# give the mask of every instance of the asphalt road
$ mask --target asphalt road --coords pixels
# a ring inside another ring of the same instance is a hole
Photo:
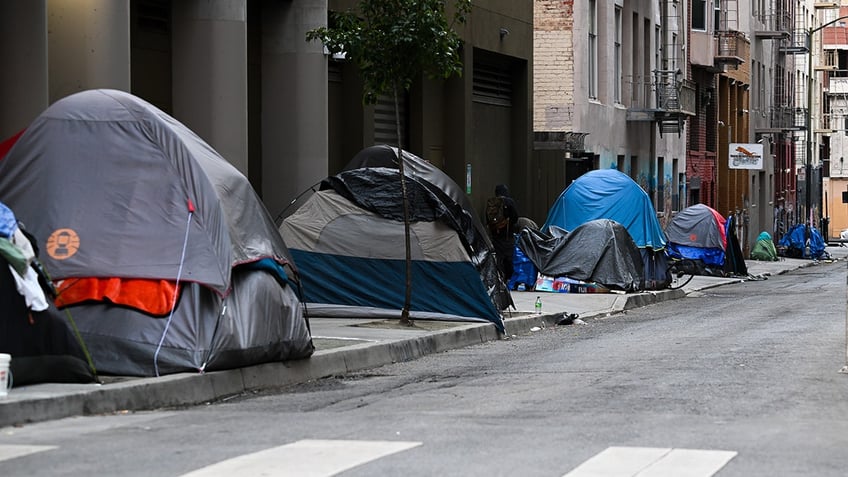
[[[412,361],[195,408],[123,415],[75,418],[5,429],[0,438],[0,476],[122,475],[126,476],[325,475],[347,469],[344,476],[585,476],[603,467],[609,475],[702,476],[846,476],[848,470],[848,375],[837,372],[846,364],[846,265],[833,262],[766,279],[722,287],[580,325],[547,328],[536,333],[426,357]]]

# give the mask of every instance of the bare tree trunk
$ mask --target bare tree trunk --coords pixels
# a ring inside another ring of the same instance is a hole
[[[405,294],[404,304],[401,314],[400,323],[412,326],[413,322],[409,318],[411,304],[412,284],[412,267],[410,237],[409,207],[404,169],[403,151],[399,112],[398,89],[396,84],[393,90],[394,96],[394,104],[396,127],[398,142],[398,166],[401,184],[405,240],[406,263]]]

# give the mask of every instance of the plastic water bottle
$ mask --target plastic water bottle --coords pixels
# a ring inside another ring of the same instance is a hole
[[[535,302],[535,312],[538,316],[542,314],[542,302],[540,296],[537,296],[537,298]]]

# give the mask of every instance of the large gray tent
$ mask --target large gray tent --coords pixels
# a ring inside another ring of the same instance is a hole
[[[0,163],[0,199],[13,208],[32,233],[42,241],[42,261],[63,294],[79,298],[69,306],[101,374],[154,375],[190,370],[214,370],[310,356],[314,347],[297,293],[299,280],[288,251],[271,218],[245,177],[188,128],[148,103],[123,91],[93,90],[74,94],[53,104],[32,123]],[[158,300],[163,302],[156,314],[145,307]],[[123,291],[136,289],[147,292],[131,296]]]

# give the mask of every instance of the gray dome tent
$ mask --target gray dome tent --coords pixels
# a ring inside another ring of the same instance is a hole
[[[245,177],[184,125],[141,99],[117,90],[94,90],[77,93],[55,103],[34,120],[0,164],[0,199],[13,208],[21,221],[41,241],[42,261],[61,291],[59,299],[76,296],[69,306],[101,374],[154,375],[184,371],[224,369],[265,362],[308,357],[314,348],[297,293],[298,277],[285,245],[269,215]],[[146,294],[123,293],[138,285]],[[146,308],[159,300],[158,315]]]

